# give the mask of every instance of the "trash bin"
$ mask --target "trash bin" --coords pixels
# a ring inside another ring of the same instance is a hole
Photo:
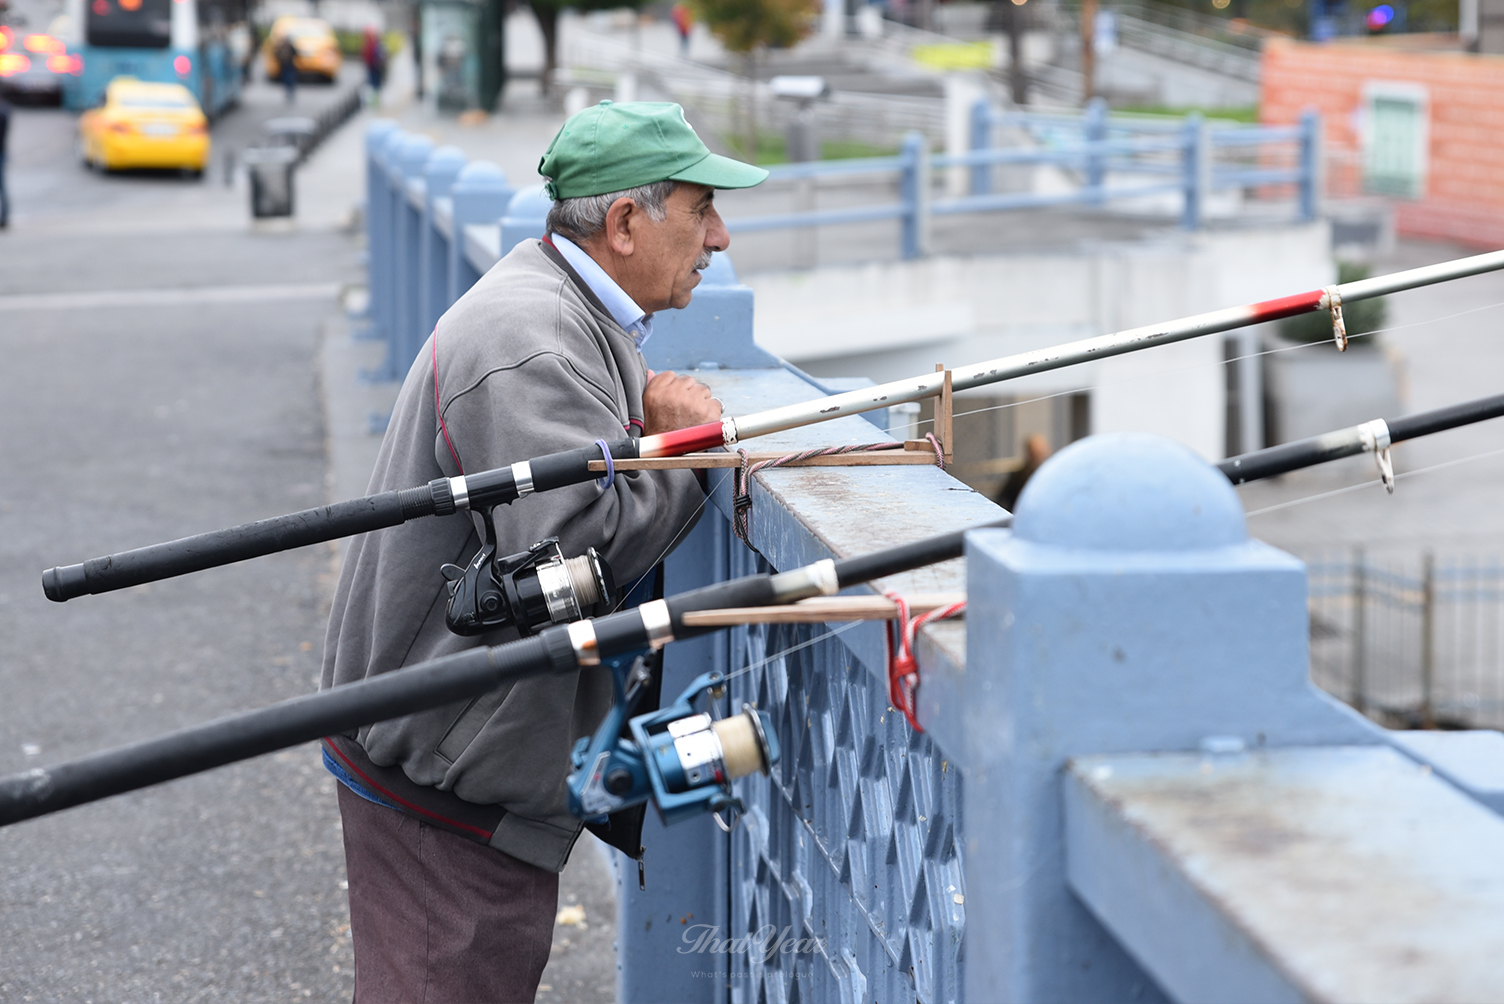
[[[298,150],[293,146],[247,147],[242,156],[250,183],[252,218],[291,217],[294,212],[294,168],[299,156]]]

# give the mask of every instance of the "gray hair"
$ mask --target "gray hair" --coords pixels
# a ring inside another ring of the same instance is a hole
[[[629,198],[655,222],[662,222],[666,217],[665,202],[676,187],[675,181],[661,181],[613,193],[556,200],[547,217],[546,230],[576,242],[590,239],[603,231],[610,206],[621,198]]]

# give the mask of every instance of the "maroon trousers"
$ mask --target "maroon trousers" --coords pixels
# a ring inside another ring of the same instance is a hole
[[[558,874],[523,862],[494,849],[367,800],[338,785],[338,795],[343,824],[355,966],[354,1004],[463,1004],[532,1002],[549,955],[558,890]]]

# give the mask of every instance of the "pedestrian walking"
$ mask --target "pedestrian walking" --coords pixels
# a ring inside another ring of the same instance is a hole
[[[288,105],[294,104],[297,81],[297,71],[295,63],[296,50],[290,36],[284,34],[277,44],[275,51],[278,67],[278,75],[285,89]]]
[[[5,171],[7,155],[7,141],[10,119],[11,107],[5,98],[4,94],[0,91],[0,230],[8,227],[9,204],[5,184]]]
[[[387,53],[379,33],[374,26],[366,26],[362,51],[362,59],[367,71],[367,79],[371,94],[370,100],[373,107],[378,107],[381,89],[383,85],[387,59]]]
[[[691,33],[694,21],[693,16],[688,8],[682,1],[674,4],[670,12],[670,16],[679,34],[681,56],[687,58],[689,54],[689,46]]]

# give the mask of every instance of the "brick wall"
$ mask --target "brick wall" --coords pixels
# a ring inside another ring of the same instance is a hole
[[[1451,239],[1475,245],[1504,248],[1504,57],[1442,51],[1402,51],[1359,43],[1312,44],[1271,39],[1263,54],[1261,115],[1266,124],[1296,123],[1302,108],[1315,107],[1323,116],[1327,145],[1327,193],[1338,197],[1363,192],[1363,156],[1359,126],[1364,85],[1371,81],[1420,85],[1429,97],[1429,168],[1424,191],[1417,200],[1395,199],[1396,225],[1400,233]]]

